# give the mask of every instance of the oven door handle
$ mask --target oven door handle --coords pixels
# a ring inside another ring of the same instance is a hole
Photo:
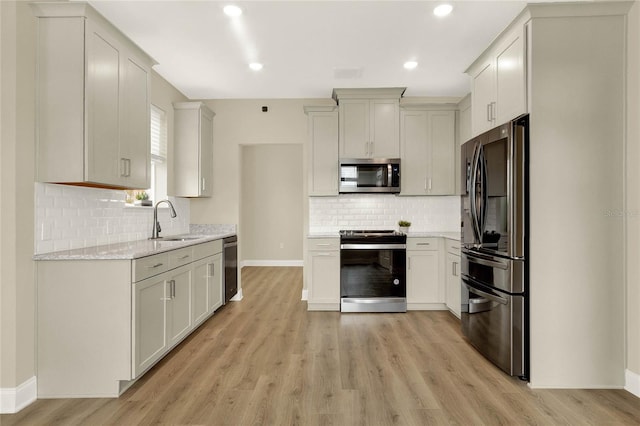
[[[340,247],[343,250],[389,250],[402,249],[406,249],[406,244],[341,244]]]
[[[504,305],[508,305],[508,300],[505,298],[488,293],[466,283],[466,279],[463,277],[463,283],[469,292],[482,296],[490,300]],[[481,303],[483,302],[478,302]]]

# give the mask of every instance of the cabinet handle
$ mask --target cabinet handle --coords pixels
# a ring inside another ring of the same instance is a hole
[[[454,276],[458,276],[457,271],[457,266],[458,262],[453,262],[452,265],[452,275]]]
[[[175,280],[171,280],[169,281],[170,289],[170,298],[173,299],[174,299],[176,294],[175,291]]]
[[[121,158],[120,161],[120,176],[122,177],[126,177],[126,158]]]
[[[183,260],[188,258],[191,256],[187,254],[187,255],[182,256],[178,259],[180,260]]]
[[[154,269],[163,265],[163,263],[159,263],[149,266],[146,267],[149,269]]]
[[[428,246],[431,244],[427,242],[419,242],[415,245],[422,246]]]
[[[490,122],[492,121],[491,116],[492,116],[491,111],[492,103],[490,103],[486,105],[486,118],[488,122]]]
[[[130,177],[131,175],[131,161],[130,159],[126,159],[126,177]]]

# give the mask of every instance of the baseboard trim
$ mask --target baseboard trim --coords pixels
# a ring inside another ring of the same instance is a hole
[[[303,301],[307,301],[308,299],[308,291],[307,289],[303,289],[302,291],[301,300]]]
[[[35,376],[14,388],[0,388],[0,414],[11,414],[16,413],[32,403],[37,399],[37,380]]]
[[[238,288],[237,293],[229,300],[234,302],[238,301],[241,301],[243,298],[243,293],[242,288]]]
[[[631,371],[627,369],[625,372],[625,390],[631,393],[640,398],[640,374]]]
[[[241,263],[241,267],[249,266],[258,267],[262,266],[267,267],[303,267],[303,260],[246,260]]]

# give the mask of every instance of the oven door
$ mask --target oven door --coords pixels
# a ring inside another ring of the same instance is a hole
[[[492,289],[462,275],[462,304],[461,315],[462,331],[472,345],[488,359],[508,374],[514,376],[525,376],[525,352],[524,309],[525,299],[523,295],[512,295]]]
[[[342,244],[341,249],[341,312],[406,312],[406,249],[404,244]]]

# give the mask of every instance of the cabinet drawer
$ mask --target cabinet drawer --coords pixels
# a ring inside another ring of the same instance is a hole
[[[459,241],[457,241],[449,239],[445,239],[445,241],[446,251],[449,253],[460,256],[460,249],[461,245]]]
[[[171,269],[193,262],[194,260],[193,252],[192,247],[188,247],[168,252],[169,260],[169,269]]]
[[[132,265],[132,281],[137,282],[166,271],[169,269],[169,260],[168,253],[159,253],[161,254],[154,255],[133,260]]]
[[[339,238],[309,238],[308,241],[308,251],[332,250],[339,250],[340,246],[340,242]]]
[[[192,246],[193,252],[193,261],[197,260],[223,252],[222,251],[222,240],[216,240],[205,243]]]
[[[440,238],[407,238],[407,250],[420,250],[424,251],[431,250],[439,250],[440,244]]]

